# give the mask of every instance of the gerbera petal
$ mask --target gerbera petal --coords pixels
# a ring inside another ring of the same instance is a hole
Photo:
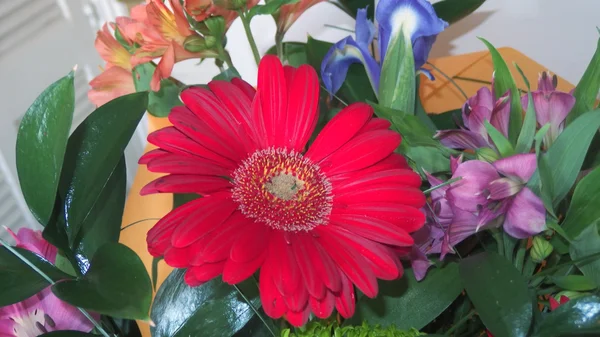
[[[284,297],[290,296],[297,291],[302,282],[298,266],[293,256],[292,250],[290,246],[287,242],[286,234],[279,232],[274,232],[271,236],[271,244],[269,248],[269,253],[274,261],[278,262],[270,268],[273,268],[273,280],[277,288]]]
[[[223,177],[196,175],[168,175],[159,178],[151,182],[142,188],[139,195],[145,195],[155,193],[195,193],[203,195],[231,188],[231,183]]]
[[[289,295],[284,297],[284,299],[289,310],[293,312],[297,312],[302,311],[307,308],[308,304],[309,295],[305,286],[301,284],[296,291]]]
[[[175,247],[184,247],[192,243],[203,236],[211,229],[222,224],[232,213],[237,206],[230,198],[230,193],[220,193],[199,199],[193,214],[189,216],[181,222],[180,226],[176,228],[171,237],[171,244]]]
[[[335,203],[332,211],[332,215],[338,214],[343,215],[351,215],[361,217],[368,217],[382,220],[393,224],[410,233],[415,231],[421,228],[425,220],[425,215],[418,208],[387,202],[363,202],[365,203],[348,204],[350,205]]]
[[[303,65],[298,68],[293,76],[293,81],[286,83],[289,87],[289,95],[287,103],[287,115],[285,119],[285,124],[277,124],[279,128],[283,127],[283,132],[277,132],[275,142],[275,146],[284,146],[297,151],[302,151],[312,134],[318,118],[319,96],[319,87],[317,74],[311,66]]]
[[[318,274],[319,270],[312,265],[309,250],[313,249],[310,245],[310,241],[304,238],[307,234],[299,233],[294,236],[292,243],[293,253],[294,251],[294,257],[297,262],[299,269],[304,281],[304,284],[308,292],[311,296],[311,298],[322,299],[328,292],[324,283],[323,284],[322,276]]]
[[[263,264],[267,255],[266,249],[259,256],[252,260],[245,262],[237,262],[230,259],[226,261],[224,270],[223,271],[223,281],[229,284],[236,284],[245,280],[254,274]]]
[[[193,271],[191,269],[187,269],[185,272],[184,277],[184,281],[188,286],[192,287],[196,287],[201,285],[206,282],[197,280],[195,276]]]
[[[386,244],[398,246],[411,246],[414,242],[413,238],[404,230],[392,224],[382,220],[356,215],[340,215],[332,214],[330,218],[331,223],[344,228],[358,235],[374,241]]]
[[[262,111],[266,134],[258,136],[266,136],[268,146],[281,146],[285,144],[278,144],[277,141],[283,139],[282,134],[285,135],[285,128],[282,128],[286,120],[288,101],[288,85],[285,80],[282,63],[276,56],[271,55],[267,55],[262,58],[259,67],[258,74],[257,87],[261,94],[259,98]]]
[[[350,105],[342,110],[326,124],[306,153],[306,157],[310,158],[314,162],[318,163],[333,152],[337,150],[355,136],[371,118],[373,114],[373,108],[364,103],[356,103]]]
[[[147,164],[147,169],[151,172],[155,172],[177,174],[194,174],[203,175],[226,176],[230,175],[231,171],[217,164],[198,157],[196,158],[187,155],[169,154],[152,159]]]
[[[385,130],[390,128],[391,124],[388,120],[381,118],[372,118],[368,123],[364,125],[362,129],[360,129],[359,134],[371,131],[380,130]]]
[[[319,163],[325,174],[332,176],[341,173],[356,171],[370,166],[387,157],[400,145],[401,139],[399,134],[390,130],[379,130],[365,133],[355,137],[329,156]],[[372,146],[377,143],[377,147]]]
[[[263,309],[267,315],[273,318],[279,318],[285,314],[287,308],[283,297],[277,288],[273,279],[272,267],[274,266],[274,262],[272,261],[272,255],[265,262],[260,271],[259,282],[259,292]]]
[[[231,250],[239,236],[245,234],[241,232],[250,222],[239,212],[234,212],[219,228],[211,237],[210,241],[206,243],[199,254],[204,262],[212,262],[223,261],[229,258]]]
[[[253,100],[255,95],[256,91],[250,84],[241,79],[236,77],[231,80],[231,83],[240,89],[241,89],[244,94],[251,100]]]
[[[335,306],[335,297],[331,291],[327,291],[324,296],[320,298],[310,297],[309,302],[310,307],[315,316],[319,318],[324,319],[328,318],[332,313]]]
[[[328,244],[323,244],[323,248],[331,257],[338,266],[359,289],[367,296],[373,298],[378,293],[378,284],[374,272],[365,258],[355,250],[348,247],[340,242],[340,234],[333,231],[328,227],[324,227],[313,230],[321,236],[319,240]]]
[[[181,225],[183,220],[196,210],[204,201],[201,199],[196,199],[185,204],[171,211],[154,225],[152,229],[150,229],[147,235],[147,239],[148,249],[151,255],[155,256],[155,257],[164,255],[165,251],[170,245],[170,240],[171,236],[177,227]]]
[[[417,188],[410,187],[387,185],[389,186],[379,186],[371,187],[359,190],[349,191],[342,193],[336,193],[334,201],[335,202],[350,204],[354,203],[373,202],[392,202],[414,207],[419,208],[425,205],[425,197],[422,191]]]
[[[169,115],[169,120],[176,128],[187,136],[208,149],[225,157],[235,161],[241,160],[245,155],[245,153],[236,152],[228,143],[227,139],[221,134],[217,134],[205,121],[198,118],[191,110],[184,106],[174,107]]]
[[[232,248],[229,256],[231,260],[242,263],[250,261],[256,258],[265,251],[266,247],[265,242],[270,242],[272,229],[265,224],[248,221],[244,228],[240,229],[240,234]]]
[[[388,185],[388,184],[409,186],[417,188],[421,186],[421,177],[413,171],[408,169],[393,169],[391,170],[384,170],[371,173],[369,172],[365,174],[361,171],[359,171],[342,181],[335,181],[332,186],[335,193],[343,193],[350,190],[354,190],[372,187],[375,185]]]
[[[265,117],[262,106],[261,102],[263,94],[260,90],[255,93],[255,98],[252,103],[252,116],[253,126],[257,138],[255,140],[258,144],[260,148],[269,148],[269,139],[267,136]]]
[[[208,281],[222,274],[225,263],[225,260],[220,262],[212,263],[208,263],[198,266],[194,266],[189,269],[194,275],[196,280],[203,283]]]
[[[147,138],[148,142],[168,151],[174,153],[199,157],[208,160],[225,168],[230,169],[236,168],[236,163],[206,148],[185,135],[174,127],[165,127],[149,134]]]
[[[340,293],[336,295],[335,302],[336,308],[342,317],[349,318],[353,316],[355,311],[355,294],[353,285],[349,278],[345,274],[341,273],[341,281],[342,287]]]
[[[304,325],[305,325],[308,320],[310,312],[309,308],[307,306],[304,310],[296,312],[297,311],[288,311],[285,316],[286,320],[291,324],[296,327],[300,327]]]
[[[342,286],[340,272],[335,263],[315,237],[308,235],[302,237],[305,247],[310,247],[312,248],[305,251],[310,260],[310,263],[314,269],[317,275],[319,275],[323,282],[330,291],[335,292],[339,292]],[[319,292],[314,291],[316,295]]]
[[[185,268],[189,266],[192,259],[191,247],[192,245],[182,248],[170,247],[165,251],[164,258],[165,263],[170,266],[176,268]]]
[[[159,148],[160,149],[155,149],[147,152],[143,155],[142,155],[138,161],[138,164],[143,165],[147,164],[149,161],[155,158],[170,154],[169,153],[169,152]]]

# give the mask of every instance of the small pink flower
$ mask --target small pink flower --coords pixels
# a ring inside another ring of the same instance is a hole
[[[92,330],[93,324],[76,308],[58,299],[48,287],[37,294],[21,302],[0,308],[0,337],[35,337],[48,332],[62,330],[71,330],[87,332]],[[26,228],[21,228],[17,235],[11,232],[17,243],[17,247],[29,250],[43,257],[52,263],[56,261],[57,249],[44,240],[40,231],[36,231]],[[98,319],[100,315],[94,315]]]

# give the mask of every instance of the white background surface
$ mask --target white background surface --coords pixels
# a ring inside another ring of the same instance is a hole
[[[575,84],[583,73],[596,48],[597,40],[600,35],[596,29],[600,24],[600,0],[488,0],[475,13],[450,27],[439,36],[430,56],[435,57],[453,55],[483,50],[484,46],[476,37],[484,37],[497,47],[513,47]],[[327,24],[353,29],[354,20],[333,5],[326,3],[320,3],[307,11],[292,27],[286,37],[286,41],[305,41],[308,34],[318,39],[334,42],[348,35],[349,33],[323,26]],[[256,68],[240,22],[236,21],[232,26],[228,35],[228,47],[232,54],[234,63],[241,74],[248,82],[255,83],[256,75]],[[200,66],[194,66],[194,62],[188,62],[176,68],[174,75],[179,78],[197,83],[208,80],[218,72],[210,61]],[[275,26],[271,17],[256,17],[251,25],[261,54],[274,44],[273,38]]]

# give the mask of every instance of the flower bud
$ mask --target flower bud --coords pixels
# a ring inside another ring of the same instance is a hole
[[[212,36],[206,36],[205,39],[206,47],[208,48],[212,48],[216,46],[218,42],[218,40],[216,37]]]
[[[539,263],[545,259],[551,254],[553,250],[553,246],[546,240],[539,236],[533,237],[533,245],[530,252],[531,257],[534,262]]]
[[[202,37],[197,35],[189,35],[185,40],[183,46],[187,51],[192,52],[199,52],[209,48],[208,44],[205,38]]]
[[[490,148],[487,148],[483,147],[485,148],[480,148],[476,150],[476,156],[478,160],[485,161],[491,163],[499,159],[499,155],[496,152],[496,151]]]

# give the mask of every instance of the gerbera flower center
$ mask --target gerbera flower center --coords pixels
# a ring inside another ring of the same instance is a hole
[[[258,150],[244,161],[233,173],[234,187],[232,191],[233,199],[238,203],[240,211],[247,217],[266,224],[273,228],[288,231],[308,231],[319,225],[326,224],[332,207],[332,200],[331,185],[318,166],[297,152],[281,148],[277,149],[270,149]]]

